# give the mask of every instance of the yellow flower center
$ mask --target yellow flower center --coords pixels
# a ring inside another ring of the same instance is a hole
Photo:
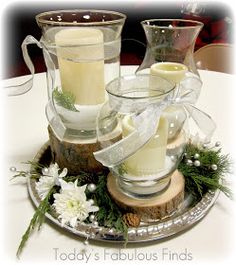
[[[79,210],[81,208],[81,204],[80,201],[70,200],[68,200],[67,203],[67,207],[72,210]]]

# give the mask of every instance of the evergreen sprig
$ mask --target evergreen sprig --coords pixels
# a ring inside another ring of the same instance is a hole
[[[200,199],[209,189],[214,191],[217,189],[221,190],[228,197],[232,198],[232,192],[228,187],[224,185],[224,179],[226,174],[230,172],[231,164],[229,156],[221,154],[221,149],[215,150],[198,147],[190,143],[186,146],[185,155],[178,168],[185,178],[185,187],[186,191],[190,192],[196,199]],[[186,161],[190,159],[194,161],[195,154],[199,154],[200,166],[189,165]],[[216,165],[218,169],[212,169],[212,165]]]
[[[16,170],[15,168],[15,172],[16,174],[12,176],[11,180],[12,180],[18,177],[30,177],[32,179],[39,179],[42,170],[45,166],[39,163],[32,161],[28,161],[23,164],[26,164],[31,165],[31,169],[30,171]]]
[[[75,97],[71,92],[67,91],[59,91],[58,87],[57,89],[56,87],[53,92],[53,97],[58,105],[67,109],[76,112],[80,112],[76,109],[75,105],[75,101],[76,99]]]
[[[86,184],[92,183],[96,183],[98,176],[95,174],[84,172],[82,172],[78,175],[74,175],[76,176],[70,175],[68,175],[63,178],[66,182],[75,182],[77,179],[77,184],[78,186],[82,186]]]
[[[100,176],[98,181],[96,190],[95,190],[93,199],[94,199],[100,210],[96,213],[96,217],[99,224],[100,225],[105,227],[114,228],[118,231],[123,232],[125,241],[126,243],[128,239],[128,229],[122,218],[122,214],[120,210],[113,200],[111,198],[107,189],[107,176]]]
[[[48,194],[47,195],[40,203],[33,216],[27,229],[23,235],[19,246],[16,254],[19,259],[19,257],[31,233],[37,226],[39,231],[41,227],[41,226],[44,221],[46,212],[50,209],[51,205],[50,206],[50,201],[51,197],[56,191],[55,187],[52,187]]]

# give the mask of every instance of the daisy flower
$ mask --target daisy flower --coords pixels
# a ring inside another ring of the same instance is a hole
[[[81,186],[77,186],[78,179],[74,183],[70,182],[68,183],[63,180],[60,180],[61,185],[61,189],[60,193],[53,194],[55,200],[53,205],[55,209],[59,214],[59,218],[61,221],[62,225],[67,224],[74,228],[76,227],[78,221],[82,222],[88,217],[90,212],[95,212],[99,210],[98,206],[94,206],[92,201],[87,199],[85,192],[87,185]]]

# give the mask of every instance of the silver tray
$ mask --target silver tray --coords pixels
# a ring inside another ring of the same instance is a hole
[[[144,242],[162,239],[186,230],[194,225],[206,215],[214,204],[219,194],[219,190],[215,191],[208,191],[199,202],[194,201],[191,195],[186,194],[184,201],[178,210],[170,216],[164,219],[149,223],[143,223],[137,228],[128,228],[128,242]],[[67,225],[62,226],[59,220],[58,220],[56,212],[51,209],[46,215],[47,218],[55,224],[70,232],[79,236],[100,241],[121,242],[125,241],[124,237],[122,233],[110,228],[96,226],[91,226],[91,224],[79,223],[77,227],[73,228]],[[48,142],[43,145],[36,155],[33,161],[43,163],[45,156],[50,157],[50,146]],[[28,183],[28,190],[31,198],[36,207],[38,207],[40,200],[35,188],[35,180],[29,178]]]

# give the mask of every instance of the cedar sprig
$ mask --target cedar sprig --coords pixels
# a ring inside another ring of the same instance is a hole
[[[221,149],[216,150],[198,147],[190,143],[186,147],[185,154],[178,168],[185,178],[185,189],[193,195],[198,200],[209,190],[215,191],[217,189],[221,190],[228,197],[232,198],[232,193],[230,189],[225,185],[225,178],[226,174],[230,173],[232,164],[229,155],[221,155]],[[189,165],[185,162],[188,158],[194,161],[194,156],[197,152],[199,155],[200,166]],[[217,165],[217,170],[213,170],[211,166],[214,164]]]
[[[99,208],[99,210],[96,214],[96,217],[98,222],[100,226],[102,226],[110,228],[114,228],[118,231],[123,232],[125,241],[125,243],[127,243],[128,237],[128,228],[122,218],[122,214],[120,210],[113,200],[111,198],[108,192],[107,187],[107,176],[101,175],[103,176],[99,176],[99,178],[96,189],[94,193],[93,198],[95,202]]]

